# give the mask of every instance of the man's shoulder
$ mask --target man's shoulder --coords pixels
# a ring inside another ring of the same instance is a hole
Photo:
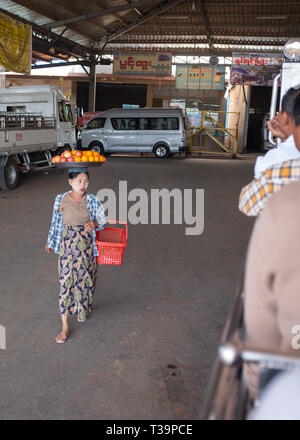
[[[277,163],[271,166],[265,170],[265,173],[267,176],[271,174],[273,170],[277,170],[285,168],[289,168],[291,169],[295,168],[296,169],[300,168],[300,156],[299,158],[291,159],[286,160],[281,162],[282,163]]]

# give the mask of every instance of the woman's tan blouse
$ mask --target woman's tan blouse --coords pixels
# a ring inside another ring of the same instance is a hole
[[[86,195],[82,198],[80,202],[75,202],[68,193],[63,198],[60,206],[63,216],[63,226],[72,226],[85,225],[90,222],[90,218],[89,213],[87,207],[87,197]]]

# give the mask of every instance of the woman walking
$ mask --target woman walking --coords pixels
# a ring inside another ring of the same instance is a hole
[[[76,315],[79,322],[84,322],[92,309],[95,286],[97,265],[96,258],[98,254],[96,243],[96,230],[103,229],[106,219],[103,207],[97,197],[87,192],[89,181],[89,176],[87,168],[70,168],[69,173],[69,183],[72,188],[69,192],[57,195],[54,206],[51,224],[45,249],[48,254],[54,252],[59,255],[58,266],[60,290],[59,299],[59,306],[62,322],[62,331],[55,337],[56,343],[65,343],[70,333],[68,322],[68,315]]]

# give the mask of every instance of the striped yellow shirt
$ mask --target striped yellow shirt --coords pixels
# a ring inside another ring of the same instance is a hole
[[[272,166],[265,171],[259,179],[252,180],[249,184],[242,188],[239,198],[239,210],[247,216],[257,216],[263,209],[268,198],[285,185],[294,181],[300,180],[300,159],[294,159]]]

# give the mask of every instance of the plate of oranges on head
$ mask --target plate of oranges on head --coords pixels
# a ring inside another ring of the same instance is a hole
[[[61,155],[54,156],[52,159],[52,164],[58,167],[63,168],[68,168],[72,167],[73,168],[90,167],[101,166],[106,162],[106,158],[99,153],[95,151],[89,150],[64,150]]]

